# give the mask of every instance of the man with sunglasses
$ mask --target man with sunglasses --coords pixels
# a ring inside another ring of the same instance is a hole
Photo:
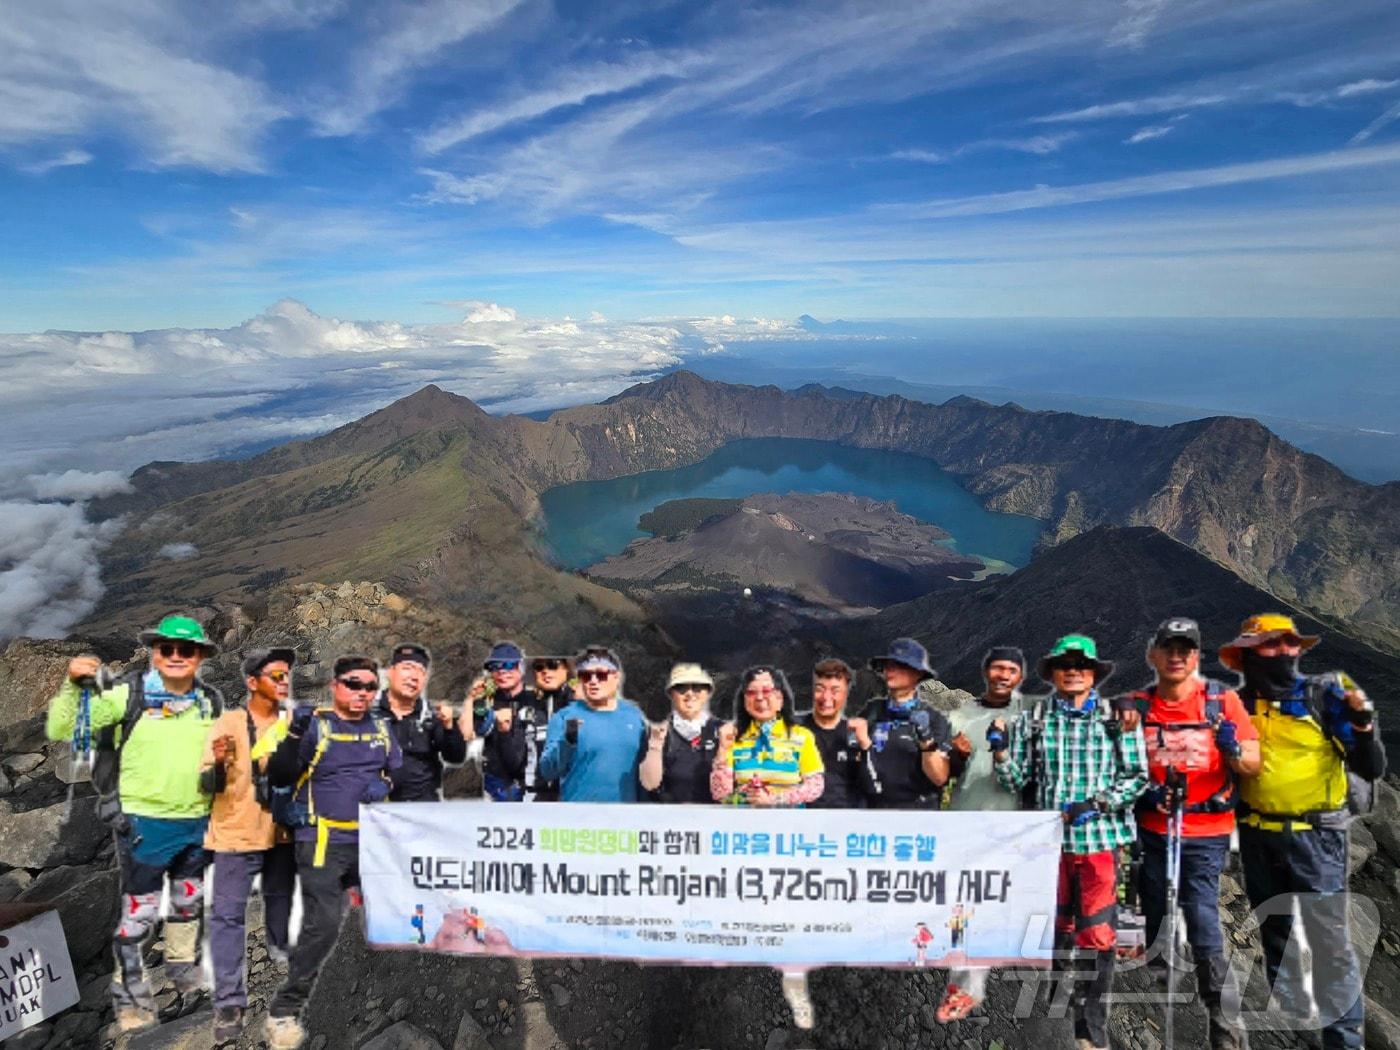
[[[539,704],[535,693],[524,685],[525,653],[515,642],[501,641],[494,644],[482,667],[487,677],[479,678],[469,692],[463,718],[465,740],[483,739],[483,786],[488,799],[504,802],[524,801],[533,797],[538,760],[535,738],[535,727],[548,720],[539,717]]]
[[[535,753],[536,770],[546,742],[548,721],[557,712],[577,699],[569,681],[572,671],[572,656],[550,655],[533,657],[530,662],[535,699],[536,717],[533,727],[533,746]],[[533,780],[533,797],[535,801],[560,801],[559,783],[555,780],[547,780],[536,774]],[[528,782],[526,796],[531,797]]]
[[[142,947],[160,920],[162,894],[169,883],[170,909],[164,928],[166,974],[182,995],[198,995],[205,987],[200,951],[210,794],[198,776],[206,737],[222,710],[222,696],[197,678],[204,660],[218,651],[196,620],[173,614],[139,637],[150,650],[150,667],[133,671],[105,689],[96,688],[101,662],[96,656],[80,656],[69,662],[67,678],[49,705],[46,728],[50,740],[72,740],[77,750],[95,749],[93,782],[100,792],[104,818],[114,825],[120,882],[120,918],[114,936],[116,967],[112,988],[118,1027],[128,1033],[158,1024],[157,1006],[143,966]]]
[[[1132,805],[1148,784],[1142,727],[1124,728],[1098,689],[1113,671],[1113,663],[1098,658],[1096,642],[1086,635],[1073,634],[1060,638],[1038,665],[1039,675],[1054,687],[1050,696],[1011,721],[995,720],[986,732],[1001,787],[1018,795],[1029,781],[1034,783],[1036,809],[1059,811],[1065,825],[1058,886],[1055,965],[1062,973],[1071,971],[1074,948],[1091,953],[1094,975],[1074,1006],[1074,1028],[1079,1050],[1109,1047],[1107,1020],[1116,958],[1117,850],[1135,839]]]
[[[1361,688],[1344,672],[1305,676],[1298,668],[1300,656],[1321,639],[1302,634],[1289,616],[1274,613],[1251,616],[1219,654],[1220,663],[1242,674],[1241,698],[1260,739],[1260,774],[1240,784],[1239,840],[1247,896],[1256,909],[1269,903],[1269,914],[1259,922],[1266,970],[1276,1003],[1297,1024],[1312,1016],[1295,954],[1288,951],[1296,911],[1306,931],[1312,962],[1312,982],[1325,1050],[1363,1046],[1364,1006],[1361,971],[1350,939],[1347,868],[1352,793],[1385,774],[1386,760],[1372,705]]]
[[[390,801],[440,801],[444,767],[465,761],[467,744],[450,705],[441,702],[433,711],[425,695],[431,669],[431,655],[425,647],[414,643],[402,643],[392,650],[386,675],[387,683],[376,704],[375,713],[389,725],[402,753],[403,763],[393,779]]]
[[[604,647],[589,647],[576,659],[575,666],[583,697],[555,713],[548,723],[546,745],[539,764],[542,777],[559,780],[563,802],[637,802],[640,795],[639,767],[647,746],[648,726],[638,705],[621,697],[622,667],[615,653]]]
[[[263,648],[245,651],[242,668],[248,693],[244,707],[226,710],[215,723],[206,740],[201,775],[203,789],[214,797],[205,845],[213,856],[214,877],[209,936],[214,975],[214,1042],[221,1043],[235,1039],[242,1030],[247,1003],[246,966],[246,910],[254,879],[260,876],[269,954],[280,966],[287,961],[290,913],[296,875],[295,851],[288,833],[273,822],[266,780],[266,759],[253,757],[258,744],[268,751],[280,731],[282,707],[290,697],[291,671],[297,656],[292,648]]]
[[[294,832],[303,910],[300,938],[291,956],[287,978],[270,1005],[265,1034],[272,1050],[290,1050],[300,1045],[305,1035],[297,1016],[308,998],[316,974],[335,943],[344,912],[347,891],[359,892],[358,819],[360,805],[385,801],[403,761],[399,745],[385,722],[374,715],[372,708],[380,687],[378,663],[366,656],[351,655],[339,657],[333,665],[330,709],[296,708],[286,736],[268,762],[268,775],[273,786],[295,787],[295,804],[304,818]]]

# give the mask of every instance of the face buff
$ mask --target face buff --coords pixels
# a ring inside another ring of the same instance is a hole
[[[677,712],[672,713],[672,724],[678,734],[687,741],[692,741],[698,737],[708,719],[705,715],[693,720],[684,718]]]
[[[1283,654],[1272,656],[1262,656],[1250,649],[1241,649],[1240,656],[1246,687],[1252,694],[1268,698],[1276,703],[1292,699],[1298,677],[1298,656]]]

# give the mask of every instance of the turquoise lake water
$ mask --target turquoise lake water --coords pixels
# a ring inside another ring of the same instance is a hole
[[[582,569],[623,550],[629,542],[646,534],[636,526],[640,515],[669,500],[697,497],[741,498],[759,492],[844,492],[894,503],[904,513],[939,526],[952,535],[951,545],[959,552],[980,556],[995,571],[1024,566],[1045,524],[1030,517],[988,511],[950,475],[931,461],[905,453],[853,448],[825,442],[791,439],[750,439],[730,443],[699,463],[676,469],[654,471],[603,481],[577,482],[549,490],[541,495],[543,547],[559,566]]]

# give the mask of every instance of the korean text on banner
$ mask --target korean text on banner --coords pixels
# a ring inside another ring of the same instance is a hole
[[[509,806],[471,802],[363,806],[360,831],[361,867],[369,940],[373,945],[473,954],[598,956],[686,963],[897,966],[1044,963],[1049,959],[1062,822],[1056,813],[997,813],[994,824],[982,813],[771,810],[678,806],[559,805]]]

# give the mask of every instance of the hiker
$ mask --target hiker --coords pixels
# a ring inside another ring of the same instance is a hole
[[[1116,956],[1117,850],[1135,839],[1132,806],[1148,782],[1142,730],[1122,728],[1099,688],[1112,672],[1113,663],[1099,658],[1093,638],[1075,633],[1059,639],[1037,667],[1041,678],[1051,682],[1053,693],[1013,719],[995,719],[986,736],[994,757],[996,775],[1003,788],[1018,795],[1029,782],[1034,784],[1035,808],[1060,812],[1065,825],[1057,895],[1056,968],[1062,972],[1070,968],[1074,947],[1093,954],[1094,975],[1074,1009],[1074,1028],[1079,1050],[1109,1047],[1107,1023]],[[1053,771],[1046,755],[1054,755]]]
[[[1362,976],[1350,938],[1347,884],[1348,826],[1353,806],[1360,808],[1358,794],[1386,772],[1386,760],[1372,706],[1364,691],[1343,672],[1306,676],[1297,668],[1301,654],[1316,645],[1320,638],[1302,634],[1288,615],[1263,613],[1246,619],[1237,637],[1219,650],[1220,663],[1242,674],[1241,698],[1259,738],[1260,774],[1240,783],[1239,841],[1247,896],[1255,909],[1272,900],[1271,911],[1259,924],[1267,975],[1278,1005],[1294,1023],[1306,1023],[1311,1014],[1301,973],[1283,971],[1295,908],[1302,919],[1312,959],[1312,985],[1325,1049],[1363,1046]]]
[[[402,753],[402,765],[394,775],[389,801],[440,801],[444,766],[461,764],[466,758],[466,742],[450,705],[441,702],[433,711],[425,695],[431,671],[431,655],[425,647],[414,643],[404,643],[393,647],[388,664],[386,688],[379,695],[375,711],[389,726]]]
[[[524,683],[525,653],[515,642],[501,641],[494,644],[483,664],[483,672],[470,689],[463,713],[463,732],[466,740],[483,738],[483,786],[487,797],[495,801],[516,802],[532,798],[539,756],[534,745],[535,729],[541,722],[537,697]]]
[[[142,947],[160,922],[161,900],[168,881],[171,906],[163,927],[165,972],[182,996],[195,996],[206,989],[200,953],[210,794],[202,788],[199,770],[206,736],[224,706],[220,692],[198,680],[199,667],[218,650],[195,619],[172,614],[138,637],[150,650],[149,667],[129,672],[105,689],[96,688],[103,665],[95,655],[71,659],[65,681],[49,703],[45,730],[50,740],[73,740],[76,752],[95,751],[92,780],[99,793],[99,814],[114,827],[119,876],[120,918],[113,937],[116,967],[111,988],[118,1028],[125,1033],[157,1025],[159,1013],[143,966]]]
[[[1132,695],[1142,721],[1150,782],[1139,798],[1136,813],[1142,856],[1140,891],[1147,945],[1157,945],[1168,902],[1168,853],[1173,848],[1171,814],[1181,808],[1177,903],[1183,915],[1196,971],[1198,991],[1207,1010],[1211,1050],[1240,1050],[1245,1039],[1237,1024],[1239,993],[1226,955],[1219,920],[1219,879],[1228,856],[1235,823],[1236,778],[1256,775],[1259,769],[1259,738],[1237,694],[1220,683],[1200,678],[1201,636],[1196,622],[1177,616],[1160,625],[1147,651],[1147,661],[1157,674],[1153,686]],[[1148,965],[1158,971],[1158,981],[1171,994],[1174,945],[1166,943]]]
[[[883,678],[888,695],[870,700],[861,719],[851,721],[864,756],[862,766],[866,796],[872,808],[899,809],[938,809],[941,805],[942,789],[950,774],[951,731],[946,717],[918,697],[918,685],[935,676],[924,647],[912,639],[900,638],[891,643],[888,653],[871,659],[868,666]]]
[[[205,847],[212,853],[214,874],[209,937],[214,975],[214,1043],[234,1041],[242,1031],[247,1004],[246,955],[246,912],[254,878],[260,878],[265,917],[267,950],[275,965],[285,966],[288,959],[290,914],[296,875],[295,851],[289,833],[272,820],[265,754],[254,758],[254,750],[260,742],[267,754],[281,724],[282,707],[290,697],[295,651],[290,648],[263,648],[246,651],[242,666],[248,696],[244,708],[224,710],[206,737],[201,772],[201,786],[213,799]]]
[[[359,897],[358,807],[386,800],[403,758],[389,725],[372,712],[380,687],[378,663],[368,656],[345,655],[333,662],[330,708],[297,707],[285,737],[268,762],[268,776],[273,787],[294,787],[296,854],[303,912],[299,940],[290,957],[288,976],[269,1006],[265,1035],[272,1050],[292,1050],[305,1038],[299,1017],[320,967],[335,944],[349,891]]]
[[[796,724],[812,732],[824,769],[824,786],[821,795],[809,804],[813,808],[864,808],[866,804],[860,767],[865,757],[855,730],[845,716],[845,709],[854,675],[850,666],[840,659],[826,658],[813,666],[813,705],[810,713],[795,719]]]
[[[548,723],[545,747],[538,766],[542,778],[560,781],[560,797],[563,802],[637,802],[640,793],[639,768],[647,743],[647,723],[638,705],[620,696],[623,678],[621,661],[609,648],[596,646],[585,649],[574,662],[583,695],[555,713]]]
[[[572,655],[546,655],[533,657],[530,662],[536,705],[536,717],[533,723],[533,746],[535,754],[536,770],[546,742],[548,721],[557,712],[578,698],[571,682],[572,668]],[[537,774],[534,779],[533,796],[534,801],[560,801],[560,787],[557,781],[543,779]],[[532,794],[527,785],[527,798]]]
[[[821,797],[824,789],[824,767],[812,732],[783,718],[784,707],[791,711],[793,696],[785,674],[776,668],[761,666],[744,671],[736,696],[736,725],[725,724],[719,731],[719,746],[710,776],[711,797],[717,802],[764,807],[808,805]]]
[[[666,803],[708,803],[712,801],[709,784],[721,723],[710,711],[709,703],[714,687],[713,679],[698,663],[678,663],[670,671],[666,688],[672,704],[671,716],[664,722],[649,727],[647,751],[639,771],[641,785],[654,801]]]
[[[997,780],[991,750],[973,747],[972,741],[984,741],[993,720],[1005,722],[1019,716],[1025,707],[1019,689],[1025,675],[1025,659],[1019,647],[999,646],[989,649],[982,659],[984,690],[976,701],[963,705],[947,714],[953,734],[950,756],[953,765],[961,767],[949,782],[949,809],[964,811],[1006,811],[1019,809],[1019,799],[1003,790]],[[985,999],[988,968],[964,965],[951,968],[943,999],[936,1012],[937,1019],[944,1023],[968,1017]]]

